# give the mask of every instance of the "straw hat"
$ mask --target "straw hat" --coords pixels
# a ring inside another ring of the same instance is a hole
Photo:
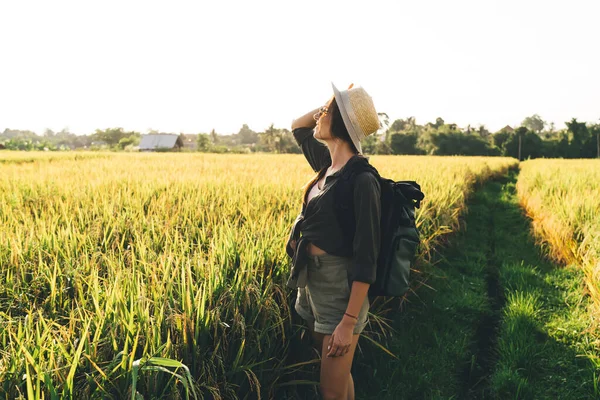
[[[379,119],[375,108],[372,99],[362,87],[353,87],[353,84],[346,90],[340,92],[332,82],[332,84],[335,98],[343,119],[345,125],[349,133],[351,139],[359,153],[362,153],[361,141],[379,129],[380,125]]]

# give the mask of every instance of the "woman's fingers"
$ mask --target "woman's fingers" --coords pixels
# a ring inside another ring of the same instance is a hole
[[[339,346],[339,356],[343,356],[344,355],[348,352],[350,344],[347,345],[343,345]]]
[[[336,357],[342,356],[344,353],[344,347],[340,346],[338,346],[335,354]]]
[[[334,345],[330,350],[327,356],[330,357],[334,357],[336,356],[337,348],[338,350],[337,346]]]
[[[328,340],[328,345],[327,349],[328,349],[327,357],[331,357],[332,354],[334,349],[331,347],[334,347],[334,335],[333,333],[330,337],[329,342]]]
[[[327,355],[329,357],[336,357],[339,349],[339,347],[334,344],[329,351]]]
[[[335,357],[339,356],[340,347],[336,344],[334,343],[331,347],[327,355],[329,357]]]
[[[345,347],[344,346],[344,351],[342,352],[342,356],[343,355],[349,352],[350,350],[350,345],[349,345]]]
[[[335,340],[334,336],[333,334],[329,341],[327,357],[337,357],[342,356],[349,352],[350,347],[352,343],[345,345],[339,341]]]

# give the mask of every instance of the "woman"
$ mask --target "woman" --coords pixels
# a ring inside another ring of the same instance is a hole
[[[354,180],[352,209],[336,211],[335,187],[340,177],[355,167],[369,162],[362,154],[361,140],[379,129],[379,119],[371,98],[365,90],[351,86],[345,91],[339,91],[333,85],[334,95],[325,105],[295,120],[292,124],[292,131],[308,162],[317,174],[305,187],[302,210],[295,222],[285,249],[293,259],[289,287],[298,289],[295,309],[307,322],[320,352],[327,356],[321,358],[320,389],[324,399],[354,399],[354,384],[350,371],[359,336],[366,325],[369,302],[367,294],[370,284],[374,282],[380,239],[380,184],[374,174],[362,172]],[[356,229],[352,232],[343,231],[345,224],[339,224],[345,218],[354,218]]]

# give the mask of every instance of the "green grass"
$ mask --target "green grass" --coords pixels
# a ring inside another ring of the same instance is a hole
[[[381,399],[445,399],[456,398],[468,389],[465,382],[481,374],[481,368],[476,337],[482,320],[488,320],[493,314],[487,291],[487,248],[485,239],[488,235],[486,208],[471,199],[468,205],[468,214],[461,222],[461,232],[452,237],[450,247],[437,249],[438,256],[432,265],[422,266],[429,287],[422,287],[416,295],[411,295],[403,306],[404,310],[393,319],[392,325],[396,332],[387,342],[388,347],[399,359],[392,359],[371,346],[366,345],[354,368],[358,398]]]
[[[425,267],[431,289],[422,288],[405,306],[405,311],[395,314],[392,325],[397,333],[387,341],[388,347],[399,359],[390,358],[363,340],[362,353],[358,358],[354,370],[358,398],[380,399],[590,399],[598,397],[597,379],[600,374],[597,338],[588,330],[591,320],[582,272],[573,266],[561,267],[548,262],[530,234],[530,223],[519,206],[515,193],[516,172],[503,179],[488,183],[470,198],[461,232],[452,238],[450,247],[438,250],[445,256],[434,266]]]
[[[592,315],[591,303],[585,289],[584,272],[575,265],[559,266],[554,264],[535,246],[530,223],[522,215],[514,195],[514,186],[511,182],[499,195],[498,203],[503,205],[504,218],[498,220],[497,230],[513,233],[499,237],[498,251],[503,263],[500,273],[500,280],[506,301],[502,314],[502,322],[498,340],[497,355],[498,361],[491,379],[491,391],[497,399],[585,399],[600,398],[600,393],[597,389],[597,378],[600,368],[594,361],[600,355],[598,338],[591,329]]]

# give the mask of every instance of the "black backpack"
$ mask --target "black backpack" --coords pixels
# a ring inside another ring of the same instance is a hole
[[[379,180],[381,188],[381,245],[377,263],[376,281],[369,287],[369,297],[386,296],[396,297],[404,295],[409,288],[409,277],[420,240],[420,235],[415,223],[415,208],[420,208],[420,203],[424,196],[419,184],[414,181],[395,181],[381,177],[376,169],[365,160],[360,160],[352,163],[342,174],[336,184],[337,189],[335,195],[338,220],[344,232],[353,237],[355,228],[354,218],[343,218],[342,211],[345,216],[354,214],[346,212],[353,209],[353,186],[354,178],[359,174],[365,172],[373,173]]]

